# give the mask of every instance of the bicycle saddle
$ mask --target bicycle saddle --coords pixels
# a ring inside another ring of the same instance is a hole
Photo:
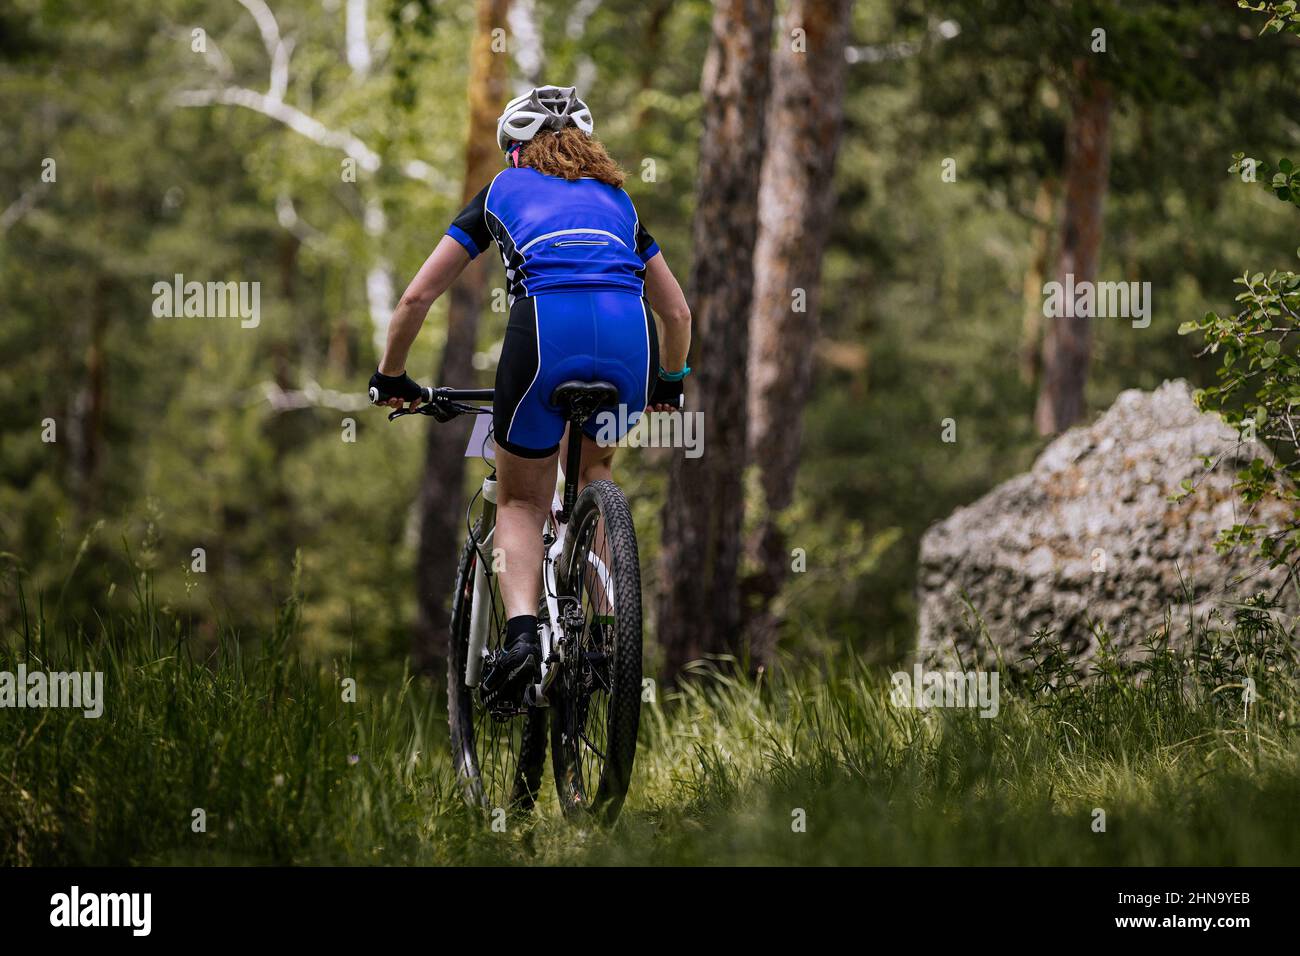
[[[571,415],[580,415],[587,416],[602,406],[617,403],[618,391],[615,385],[607,381],[593,381],[571,380],[562,383],[556,387],[551,396],[552,403],[569,411]]]

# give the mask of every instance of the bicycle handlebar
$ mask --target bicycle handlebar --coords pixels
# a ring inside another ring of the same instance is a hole
[[[465,402],[478,401],[491,402],[494,398],[495,388],[463,389],[457,389],[446,387],[424,387],[426,401],[433,401],[436,395],[448,400]]]
[[[442,421],[447,421],[461,414],[487,414],[491,409],[467,404],[471,402],[491,402],[494,397],[495,388],[467,389],[456,389],[445,387],[433,387],[423,386],[421,390],[423,403],[413,408],[398,408],[388,414],[389,421],[403,416],[413,414],[430,415]],[[372,404],[378,404],[379,391],[373,387],[369,389],[369,397]]]

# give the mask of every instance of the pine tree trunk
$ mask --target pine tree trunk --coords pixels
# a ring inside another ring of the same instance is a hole
[[[665,653],[666,675],[671,680],[684,664],[707,653],[739,650],[740,605],[738,581],[747,425],[749,318],[753,297],[753,251],[757,227],[757,203],[770,75],[773,0],[719,0],[715,3],[711,40],[701,80],[704,108],[694,224],[691,294],[695,324],[695,376],[687,395],[692,408],[703,412],[704,453],[696,459],[674,454],[664,509],[657,634]]]
[[[757,527],[745,547],[756,572],[746,583],[746,615],[752,662],[770,664],[781,619],[772,607],[790,567],[787,540],[778,523],[793,498],[800,453],[803,412],[810,391],[814,351],[818,334],[821,263],[836,200],[832,181],[841,128],[845,54],[851,5],[850,0],[793,0],[773,55],[772,101],[768,112],[768,138],[759,199],[759,231],[754,257],[755,296],[749,353],[749,453],[759,473],[764,509]]]
[[[109,276],[101,271],[92,282],[89,310],[90,327],[86,353],[84,378],[76,394],[76,436],[73,443],[74,457],[77,466],[75,487],[79,518],[83,524],[91,524],[101,505],[101,471],[105,450],[105,433],[108,404],[108,380],[107,333],[112,307],[110,299],[113,285]],[[95,200],[97,241],[101,248],[108,247],[107,224],[116,204],[116,198],[111,187],[103,179],[96,179],[92,187]]]
[[[1103,210],[1109,172],[1111,93],[1107,84],[1093,76],[1087,59],[1075,63],[1076,90],[1065,142],[1064,199],[1056,280],[1064,284],[1071,273],[1076,284],[1084,281],[1095,282],[1102,240]],[[1054,434],[1071,426],[1083,418],[1085,393],[1091,353],[1091,317],[1074,316],[1073,302],[1069,302],[1064,316],[1048,319],[1043,344],[1042,378],[1035,418],[1040,434]]]
[[[1033,209],[1034,222],[1030,239],[1030,262],[1022,285],[1023,301],[1022,329],[1020,352],[1020,371],[1022,382],[1031,386],[1038,380],[1042,350],[1043,312],[1043,285],[1051,260],[1053,231],[1052,227],[1056,202],[1057,183],[1053,177],[1044,177],[1040,182]]]
[[[472,422],[463,418],[447,424],[428,423],[423,482],[418,496],[419,536],[416,573],[418,612],[411,652],[416,669],[432,671],[446,655],[450,596],[459,552],[465,536],[464,451]],[[503,165],[496,143],[495,122],[506,99],[508,55],[492,51],[492,30],[505,30],[509,0],[478,0],[476,32],[471,52],[469,87],[470,111],[462,201],[466,205]],[[496,257],[484,254],[471,263],[448,292],[448,332],[434,384],[471,388],[475,375],[472,365],[487,278]]]

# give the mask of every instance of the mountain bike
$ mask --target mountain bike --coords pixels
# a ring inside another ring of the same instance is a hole
[[[615,820],[626,797],[634,759],[640,715],[642,647],[640,569],[637,543],[627,498],[613,481],[594,481],[578,492],[582,427],[599,408],[617,402],[617,388],[608,382],[567,381],[557,387],[551,399],[569,421],[562,496],[558,485],[544,529],[543,593],[538,612],[542,649],[541,680],[527,688],[522,705],[483,706],[478,690],[485,662],[503,648],[506,618],[499,588],[500,551],[493,548],[497,500],[495,467],[467,507],[467,536],[460,558],[452,597],[448,662],[448,707],[453,762],[467,800],[489,812],[530,813],[538,799],[548,736],[557,795],[565,816]],[[391,411],[389,419],[424,413],[444,422],[462,414],[488,414],[494,389],[424,388],[425,404]]]

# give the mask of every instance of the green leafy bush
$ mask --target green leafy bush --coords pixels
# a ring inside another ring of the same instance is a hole
[[[1249,270],[1233,281],[1244,289],[1235,298],[1239,309],[1231,316],[1208,311],[1201,320],[1182,323],[1179,334],[1201,333],[1205,342],[1201,355],[1222,355],[1222,366],[1216,371],[1220,384],[1197,390],[1194,397],[1201,411],[1217,411],[1240,432],[1243,442],[1264,441],[1276,455],[1273,463],[1256,457],[1238,472],[1235,488],[1249,505],[1271,497],[1294,506],[1300,499],[1300,365],[1294,336],[1300,329],[1300,273],[1275,269],[1267,273]],[[1270,531],[1262,524],[1243,522],[1221,532],[1219,544],[1224,548],[1250,543],[1276,564],[1289,562],[1300,542],[1300,508],[1295,508],[1281,527]],[[1280,158],[1275,168],[1238,152],[1228,172],[1269,189],[1279,200],[1300,207],[1300,169],[1290,158]],[[1239,7],[1271,15],[1262,32],[1300,32],[1300,17],[1295,0],[1278,3],[1252,3],[1240,0]],[[1184,495],[1193,490],[1185,482]]]

